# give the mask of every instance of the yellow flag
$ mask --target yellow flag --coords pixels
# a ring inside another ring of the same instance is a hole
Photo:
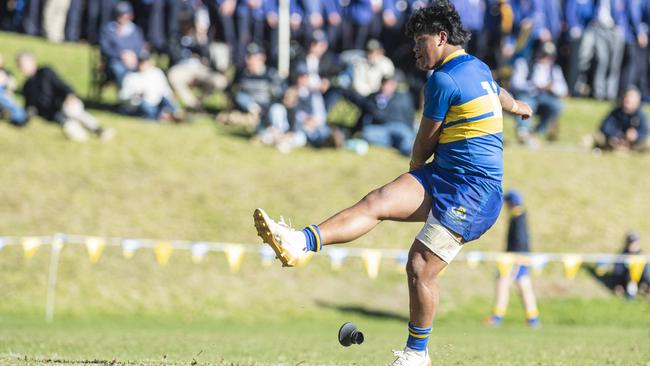
[[[241,245],[226,245],[224,250],[230,270],[233,274],[239,271],[243,258],[244,251],[244,247]]]
[[[40,246],[41,242],[39,238],[32,237],[30,238],[24,238],[22,241],[22,245],[24,250],[25,258],[28,260],[32,258]]]
[[[565,277],[568,279],[573,279],[575,278],[580,267],[582,263],[582,257],[579,255],[565,255],[562,260],[564,265],[565,273]]]
[[[467,263],[468,267],[473,269],[478,267],[479,264],[482,258],[482,254],[481,253],[472,251],[467,253],[466,258]]]
[[[197,264],[203,262],[204,258],[207,253],[209,249],[208,245],[204,243],[196,243],[192,244],[191,249],[192,261]]]
[[[500,255],[497,261],[497,266],[500,277],[504,278],[509,276],[512,270],[514,264],[515,256],[509,253],[504,254]]]
[[[644,256],[640,256],[636,255],[629,258],[629,268],[630,276],[631,280],[635,282],[635,283],[639,283],[643,274],[643,271],[646,264],[646,259]]]
[[[173,251],[173,246],[168,242],[158,242],[154,248],[154,252],[157,263],[162,266],[165,266],[168,262],[170,258]]]
[[[368,250],[363,252],[362,256],[367,273],[370,279],[375,279],[378,277],[379,269],[381,261],[381,252],[374,250]]]
[[[91,263],[97,263],[101,256],[105,247],[105,240],[101,238],[92,237],[87,238],[85,243]]]

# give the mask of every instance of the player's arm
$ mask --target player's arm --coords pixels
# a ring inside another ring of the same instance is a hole
[[[527,103],[520,100],[516,100],[506,89],[501,87],[499,94],[499,99],[502,106],[503,110],[522,117],[523,119],[527,119],[531,117],[533,113],[531,107]]]
[[[426,161],[432,156],[437,146],[439,135],[440,135],[442,122],[436,121],[430,118],[423,116],[414,142],[410,164],[410,170],[417,169],[425,165]]]

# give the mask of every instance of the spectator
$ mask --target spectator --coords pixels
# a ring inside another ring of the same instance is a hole
[[[282,92],[282,85],[277,73],[266,65],[266,57],[264,49],[256,44],[252,43],[247,46],[247,55],[245,61],[245,68],[238,73],[233,83],[233,87],[234,91],[233,96],[236,106],[242,111],[251,114],[256,118],[258,123],[265,118],[270,106],[273,101],[278,99]]]
[[[568,30],[569,56],[567,77],[569,86],[573,87],[577,81],[578,75],[578,65],[580,45],[585,29],[593,17],[595,2],[594,0],[566,0],[565,5],[564,12],[566,19]],[[575,90],[571,90],[571,95],[578,96]]]
[[[631,85],[640,86],[641,72],[642,68],[647,71],[647,67],[640,67],[641,62],[647,65],[648,61],[647,55],[643,58],[644,48],[648,45],[648,40],[645,27],[642,24],[641,4],[639,0],[625,0],[625,21],[622,26],[625,37],[625,48],[619,85],[619,95],[622,95],[625,90]]]
[[[288,87],[280,103],[275,103],[269,108],[268,119],[264,122],[259,124],[255,139],[266,145],[276,146],[278,150],[284,153],[288,153],[293,148],[305,145],[305,138],[294,134],[293,128],[295,124],[294,116],[296,107],[298,103],[298,90],[294,87]]]
[[[208,38],[209,18],[196,11],[191,19],[183,23],[183,34],[179,43],[174,45],[171,49],[171,58],[174,64],[169,71],[169,80],[174,90],[179,97],[184,106],[190,110],[202,110],[200,99],[196,97],[191,88],[196,85],[205,95],[215,90],[222,90],[227,87],[228,81],[224,75],[216,71],[210,61]]]
[[[534,143],[537,135],[545,133],[554,125],[554,132],[549,133],[549,140],[557,139],[557,119],[563,108],[563,103],[561,99],[567,95],[568,88],[561,69],[555,62],[556,52],[555,46],[548,42],[541,46],[535,59],[530,63],[521,57],[515,61],[511,85],[512,90],[518,99],[525,101],[530,105],[534,113],[539,116],[539,122],[535,128],[531,128],[529,121],[517,117],[517,133],[521,143]]]
[[[341,96],[340,90],[332,85],[332,81],[334,81],[342,71],[344,66],[340,59],[340,57],[329,50],[328,38],[321,30],[314,32],[306,55],[304,61],[310,76],[310,88],[317,89],[324,95],[327,112],[329,112]]]
[[[500,325],[506,313],[509,300],[509,289],[513,281],[516,281],[520,291],[526,314],[527,324],[532,327],[539,327],[539,312],[537,307],[536,300],[529,274],[529,266],[518,261],[514,264],[510,272],[510,276],[505,277],[499,276],[497,283],[495,304],[492,315],[485,321],[489,325]],[[524,204],[523,197],[518,191],[510,190],[504,197],[507,209],[510,215],[510,219],[508,228],[507,245],[506,251],[510,253],[520,253],[524,255],[530,253],[530,242],[527,221],[527,215]]]
[[[639,90],[634,87],[630,87],[624,94],[621,100],[620,106],[613,110],[601,124],[600,130],[595,139],[596,140],[595,147],[605,150],[626,151],[645,151],[648,147],[648,123],[647,116],[641,108],[641,102]]]
[[[149,54],[145,52],[141,56],[139,63],[139,68],[137,72],[129,73],[124,79],[122,87],[119,92],[119,97],[123,104],[123,109],[126,114],[141,117],[149,121],[169,120],[180,121],[184,118],[175,103],[173,93],[166,77],[162,70],[156,67]]]
[[[88,131],[103,140],[109,140],[114,134],[113,130],[102,128],[98,122],[93,116],[86,112],[82,101],[78,98],[70,87],[49,67],[38,67],[35,56],[30,53],[23,52],[16,57],[19,70],[26,78],[22,91],[25,101],[26,109],[29,110],[33,108],[38,115],[47,120],[59,123],[62,127],[64,134],[73,141],[85,141],[88,137]]]
[[[98,44],[100,37],[100,33],[111,20],[114,12],[116,0],[89,0],[87,4],[87,15],[86,32],[88,41],[92,44]]]
[[[4,112],[8,113],[10,122],[12,125],[20,127],[24,126],[28,121],[28,116],[25,110],[19,106],[13,97],[13,92],[16,87],[16,82],[10,73],[5,69],[4,58],[0,54],[0,114]]]
[[[144,48],[144,40],[142,32],[133,22],[133,8],[128,2],[122,1],[116,5],[114,10],[115,16],[115,21],[112,21],[103,28],[100,37],[100,46],[102,54],[106,61],[107,65],[112,77],[116,80],[118,87],[121,87],[124,78],[128,72],[136,71],[138,64],[138,59]]]
[[[578,74],[576,84],[572,86],[576,95],[585,95],[587,91],[587,74],[591,68],[594,55],[596,56],[596,68],[593,83],[593,96],[600,100],[613,100],[617,97],[621,66],[625,44],[625,34],[622,27],[625,21],[625,7],[621,0],[596,0],[594,6],[594,10],[582,37],[578,53]]]
[[[323,14],[327,21],[327,32],[328,42],[333,51],[338,52],[342,50],[341,40],[342,22],[342,11],[338,0],[322,0]]]
[[[352,88],[354,92],[363,97],[365,97],[380,90],[382,80],[387,77],[391,77],[395,73],[395,68],[391,60],[384,55],[384,49],[380,42],[372,38],[366,45],[366,56],[358,58],[353,62],[352,69]]]
[[[483,59],[486,52],[487,40],[487,32],[484,31],[485,19],[485,15],[487,4],[487,0],[453,0],[452,2],[461,17],[461,21],[464,27],[471,32],[471,37],[466,47],[468,53],[472,54],[478,58]]]
[[[344,20],[342,23],[343,28],[342,32],[343,36],[343,50],[356,49],[362,49],[368,40],[374,15],[373,4],[377,0],[351,0],[342,3],[342,12]]]
[[[71,42],[77,42],[80,40],[82,28],[83,16],[83,12],[85,8],[85,0],[71,0],[65,24],[65,40]]]
[[[361,98],[364,102],[363,108],[364,112],[357,123],[362,125],[357,128],[361,130],[363,138],[371,144],[386,147],[392,147],[396,149],[404,156],[410,156],[415,136],[413,125],[415,114],[413,103],[409,94],[398,90],[402,79],[401,75],[397,74],[391,77],[384,78],[379,92],[372,94],[366,98]]]
[[[647,263],[642,272],[639,283],[637,283],[631,278],[630,273],[629,263],[625,262],[615,264],[613,273],[615,282],[614,287],[614,291],[620,295],[624,295],[628,298],[634,298],[638,293],[640,288],[646,292],[648,292],[650,285],[650,272],[648,269],[649,265]],[[626,234],[624,246],[622,254],[627,255],[637,255],[641,254],[640,235],[632,230]]]
[[[64,41],[65,37],[65,29],[68,11],[69,9],[71,0],[46,0],[43,13],[43,25],[47,39],[52,42],[56,42],[58,43]]]
[[[41,34],[42,5],[42,0],[26,0],[24,7],[22,28],[25,33],[29,35],[36,36]]]

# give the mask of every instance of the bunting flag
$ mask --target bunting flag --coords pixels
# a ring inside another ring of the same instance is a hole
[[[268,245],[264,245],[260,248],[259,252],[262,264],[264,267],[268,267],[272,265],[273,261],[276,259],[276,255],[274,251]]]
[[[203,262],[205,256],[209,250],[209,248],[208,244],[200,242],[192,244],[191,249],[191,253],[192,261],[197,264]]]
[[[140,247],[140,243],[136,240],[132,239],[127,239],[122,242],[122,252],[123,256],[127,259],[132,259],[135,254],[136,250]]]
[[[363,261],[368,275],[370,279],[376,279],[378,276],[381,259],[382,256],[380,251],[376,250],[365,250],[362,255]]]
[[[482,258],[482,257],[481,253],[475,251],[467,252],[466,259],[468,267],[472,269],[477,268]]]
[[[168,262],[174,249],[171,243],[167,242],[158,242],[154,247],[154,252],[157,263],[161,266],[165,266]]]
[[[90,260],[93,264],[97,263],[101,256],[105,247],[106,243],[104,239],[95,237],[87,237],[86,240],[86,246]]]
[[[227,260],[231,273],[235,273],[239,271],[242,262],[245,249],[242,245],[227,245],[224,250]]]
[[[398,272],[403,274],[406,273],[406,265],[408,261],[408,252],[402,252],[395,259],[397,273]]]
[[[33,237],[28,237],[30,238],[25,238],[22,240],[22,244],[24,252],[25,257],[28,261],[29,260],[33,257],[36,252],[41,245],[41,242],[39,238]]]
[[[630,257],[628,262],[629,266],[630,277],[632,281],[638,284],[642,277],[645,265],[646,265],[646,258],[637,254],[636,256]]]
[[[563,256],[562,261],[564,265],[565,273],[565,277],[568,279],[573,279],[575,278],[580,267],[582,263],[582,257],[579,255],[572,254]]]
[[[498,257],[497,262],[497,266],[500,277],[504,278],[509,276],[512,270],[514,263],[515,259],[514,255],[508,253],[504,253]]]
[[[530,265],[532,269],[533,274],[538,276],[542,274],[544,267],[547,265],[548,261],[548,256],[544,255],[533,255],[530,259]]]
[[[328,251],[328,255],[330,259],[331,269],[335,271],[339,271],[341,269],[342,265],[348,254],[348,250],[347,249],[337,248],[333,248]]]

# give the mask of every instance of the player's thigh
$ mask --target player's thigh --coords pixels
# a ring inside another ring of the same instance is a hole
[[[412,174],[406,173],[400,176],[393,181],[370,193],[364,200],[375,210],[379,219],[384,220],[415,222],[425,222],[431,209],[431,199],[420,182]]]

